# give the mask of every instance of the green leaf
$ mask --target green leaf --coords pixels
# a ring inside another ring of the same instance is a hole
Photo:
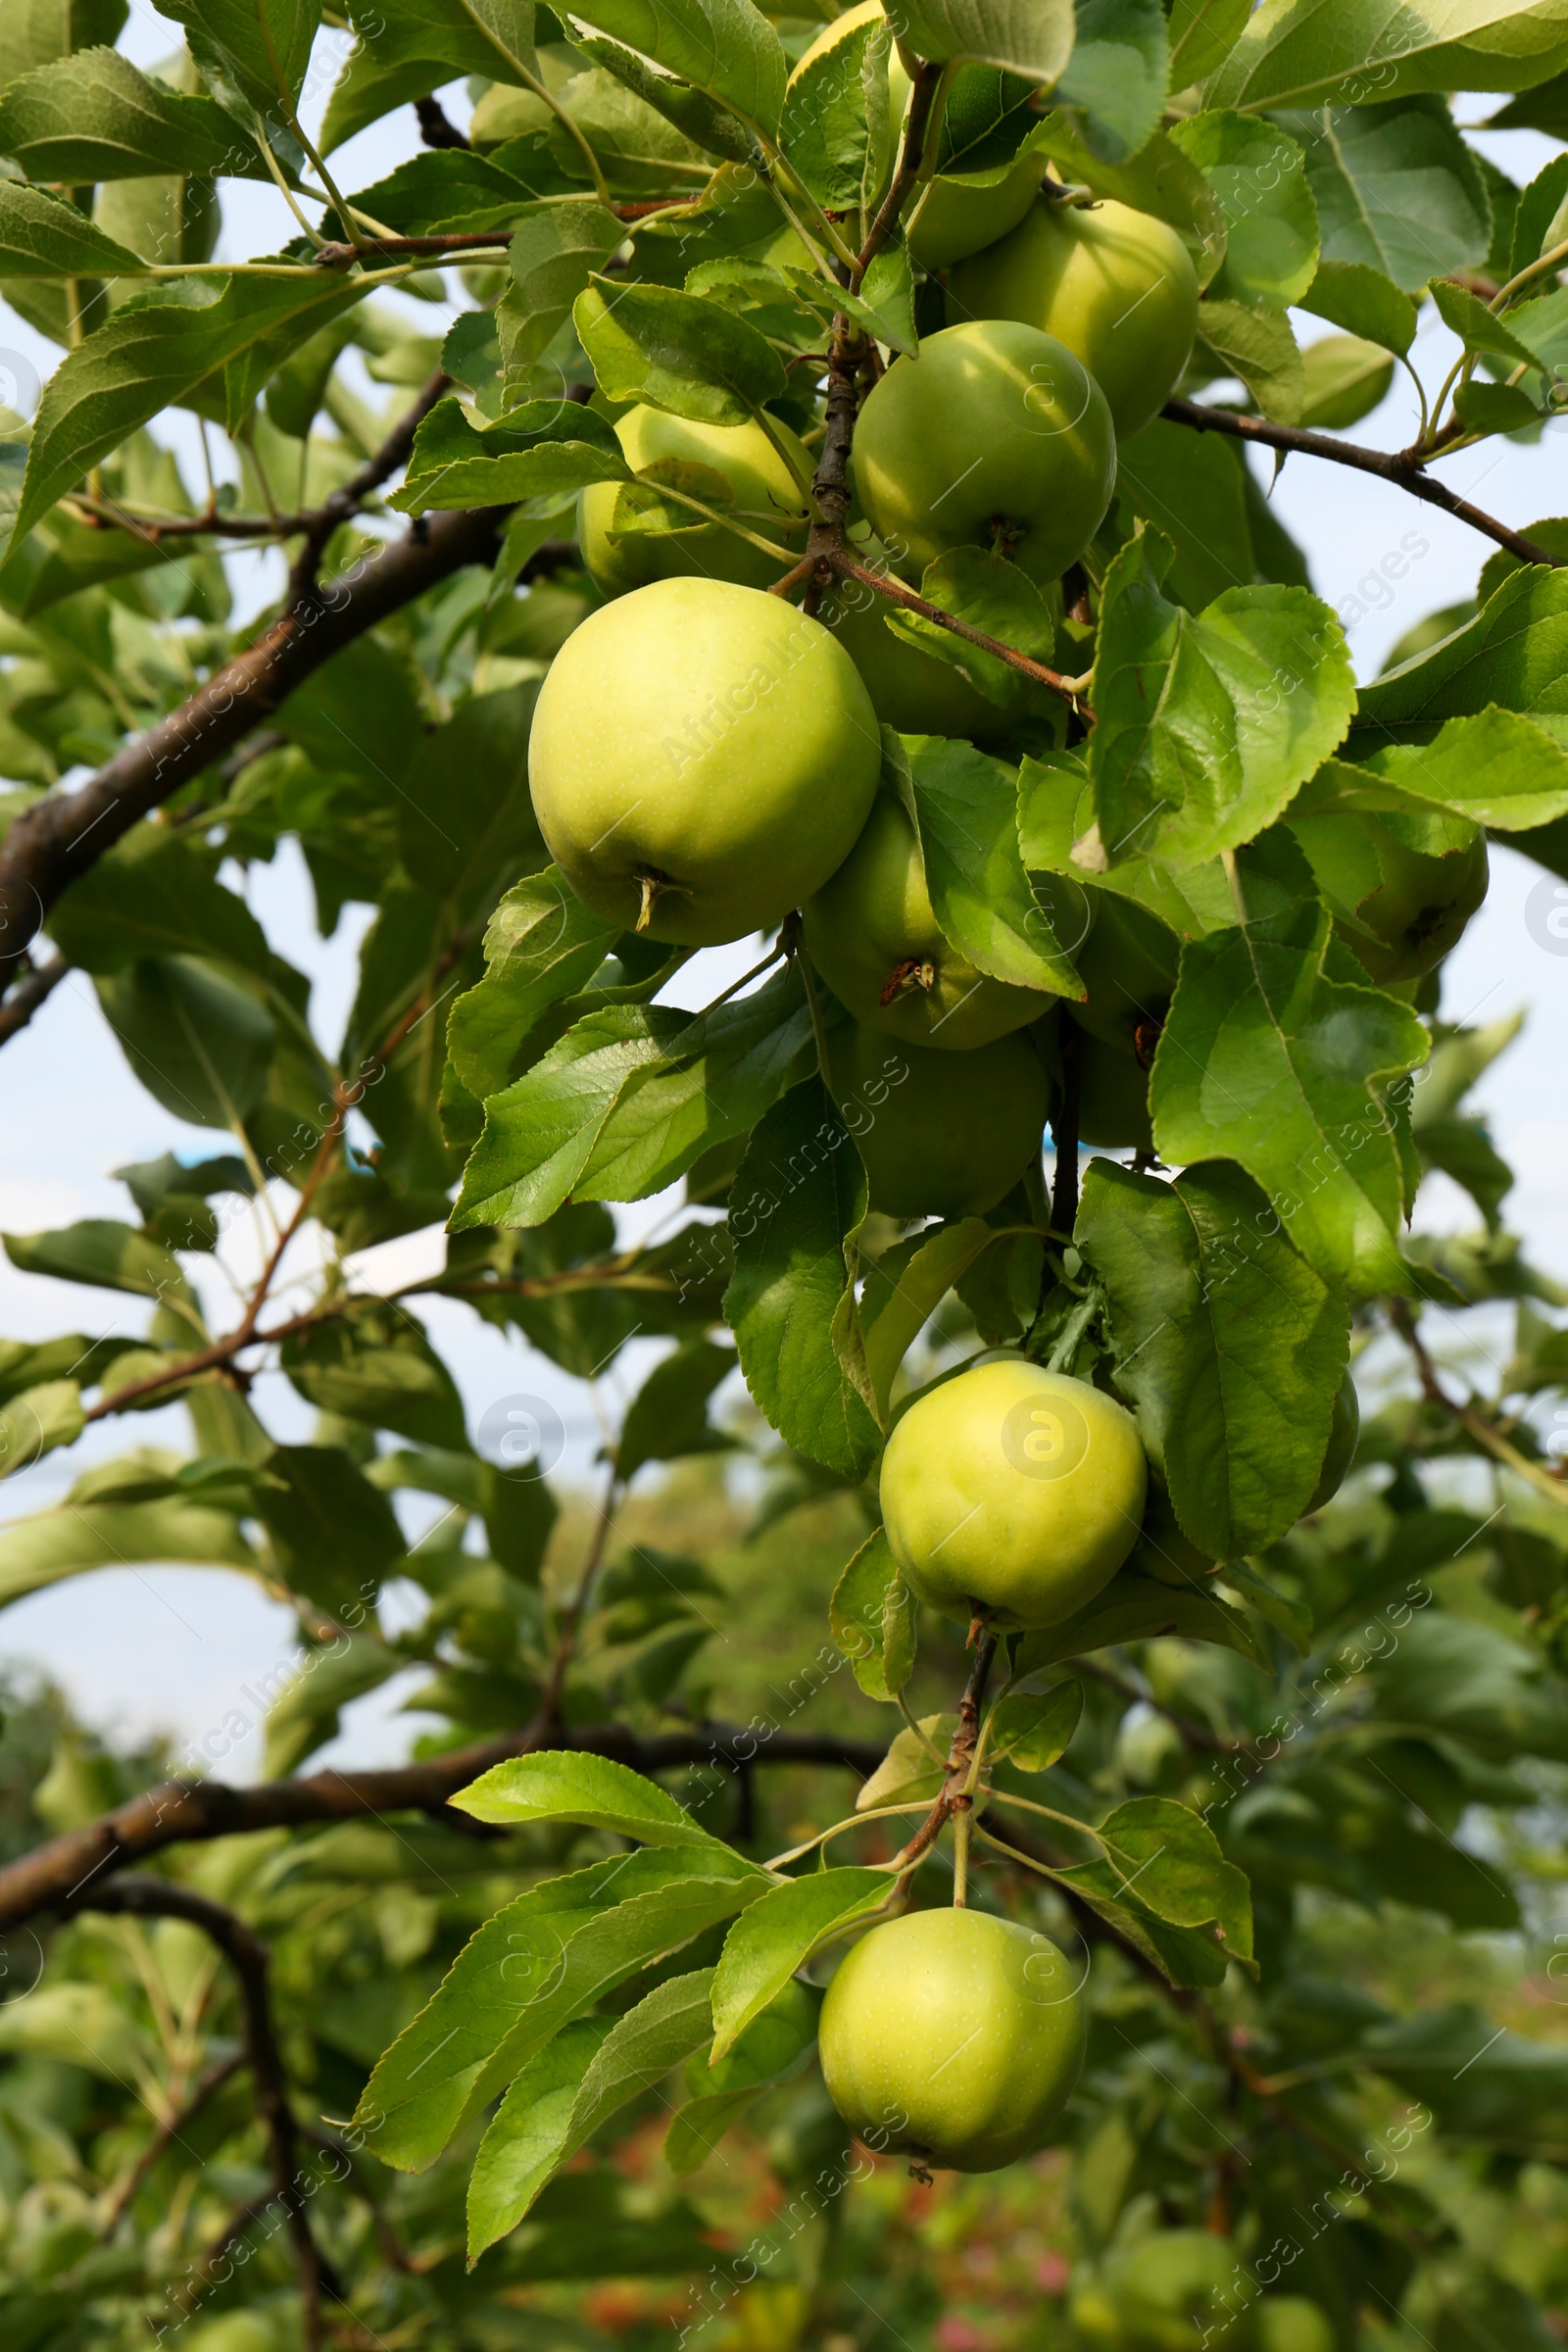
[[[1510,386],[1474,380],[1457,385],[1453,398],[1454,412],[1467,430],[1478,434],[1508,433],[1540,422],[1543,413],[1522,386]]]
[[[1215,1835],[1196,1812],[1165,1797],[1146,1796],[1126,1801],[1105,1818],[1098,1831],[1106,1847],[1105,1860],[1061,1873],[1071,1885],[1095,1884],[1098,1891],[1124,1899],[1134,1895],[1139,1905],[1172,1926],[1215,1929],[1229,1958],[1250,1960],[1252,1948],[1250,1891],[1245,1872],[1224,1860]]]
[[[343,1706],[382,1686],[402,1669],[404,1662],[398,1653],[370,1635],[342,1636],[328,1647],[308,1650],[296,1677],[286,1685],[267,1715],[264,1778],[274,1779],[295,1771],[307,1756],[340,1732]]]
[[[1084,992],[1069,956],[1087,926],[1082,896],[1070,886],[1056,893],[1050,912],[1029,885],[1018,843],[1015,777],[1004,764],[957,738],[910,737],[895,776],[902,799],[921,843],[927,890],[938,921],[948,939],[981,970],[1010,983],[1077,998]]]
[[[541,2191],[573,2151],[572,2123],[588,2072],[613,2029],[609,2019],[591,2018],[566,2026],[526,2063],[513,2081],[476,2152],[467,2191],[467,2249],[469,2265],[523,2219]]]
[[[76,207],[40,189],[13,182],[0,183],[0,270],[9,276],[62,277],[74,275],[134,276],[146,273],[138,257],[103,233]]]
[[[711,1994],[714,2037],[710,2064],[721,2062],[746,2028],[780,1992],[799,1969],[821,1945],[886,1906],[894,1884],[888,1873],[859,1869],[829,1869],[768,1889],[729,1931],[713,1981]]]
[[[282,100],[290,111],[300,96],[320,16],[320,0],[170,0],[168,14],[185,26],[195,49],[206,48],[216,53],[250,104],[266,115]]]
[[[650,1846],[686,1846],[730,1851],[696,1823],[666,1790],[630,1768],[611,1759],[570,1751],[557,1751],[507,1759],[456,1793],[449,1801],[476,1819],[496,1824],[549,1820],[572,1822],[637,1839]]]
[[[1216,357],[1247,388],[1261,413],[1279,423],[1298,423],[1305,393],[1301,357],[1288,318],[1276,312],[1256,310],[1246,303],[1217,299],[1204,301],[1200,312],[1200,335]]]
[[[243,899],[218,881],[211,861],[182,835],[146,821],[134,827],[70,886],[48,916],[52,938],[69,960],[92,974],[110,974],[142,957],[185,954],[217,957],[262,976],[269,974],[272,959],[265,934]]]
[[[17,545],[62,493],[74,487],[83,473],[163,410],[184,405],[205,379],[220,377],[229,422],[238,423],[288,341],[302,337],[360,299],[355,284],[302,272],[298,278],[233,278],[215,300],[196,303],[152,294],[129,301],[67,356],[44,389],[33,430],[22,500],[11,543]]]
[[[447,722],[422,737],[400,782],[399,836],[405,868],[447,898],[465,920],[490,906],[498,876],[544,856],[542,839],[532,812],[527,777],[527,748],[537,685],[532,681],[471,696]]]
[[[1540,715],[1553,733],[1564,707],[1564,683],[1568,678],[1568,570],[1527,567],[1508,574],[1474,620],[1362,689],[1351,754],[1386,744],[1391,736],[1406,741],[1427,742],[1448,718],[1478,713],[1494,704],[1516,712]]]
[[[628,146],[649,146],[651,171],[662,187],[671,175],[655,160],[672,155],[692,160],[695,149],[749,165],[755,152],[755,137],[739,117],[698,88],[661,73],[637,53],[612,40],[579,31],[573,43],[653,112],[681,134],[683,145],[674,151],[657,132],[650,141],[646,111],[630,118],[637,129],[606,137],[617,127],[608,120],[612,110],[603,103],[585,114],[580,99],[573,99],[571,111],[603,161],[623,155]],[[559,156],[566,153],[564,132],[558,128],[552,135],[552,146]]]
[[[526,207],[518,215],[508,254],[512,281],[497,317],[509,367],[525,374],[569,317],[574,304],[587,287],[594,271],[602,268],[624,240],[624,225],[599,203],[586,199]]]
[[[546,2182],[614,2112],[656,2086],[677,2065],[704,2046],[712,2035],[711,1970],[702,1970],[663,1982],[612,2024],[595,2019],[566,2029],[513,2083],[476,2156],[468,2196],[468,2254],[470,2262],[522,2220]]]
[[[1441,280],[1429,289],[1444,322],[1458,336],[1468,349],[1497,357],[1510,367],[1533,364],[1532,350],[1514,334],[1506,320],[1494,315],[1486,303],[1466,288]]]
[[[1222,1562],[1266,1549],[1287,1532],[1307,1504],[1319,1476],[1348,1347],[1348,1307],[1277,1231],[1265,1198],[1240,1169],[1218,1161],[1192,1168],[1170,1186],[1096,1158],[1087,1171],[1075,1238],[1106,1288],[1117,1385],[1134,1406],[1144,1444],[1164,1478],[1183,1533],[1209,1558]]]
[[[710,1424],[707,1409],[710,1396],[736,1366],[733,1352],[703,1338],[682,1345],[654,1369],[627,1409],[614,1457],[621,1482],[627,1482],[645,1463],[726,1449],[735,1442]]]
[[[66,54],[102,45],[112,46],[123,28],[128,12],[124,0],[24,0],[24,4],[0,8],[0,90],[25,74]]]
[[[1206,79],[1231,52],[1251,14],[1251,0],[1174,0],[1169,13],[1170,62],[1170,89],[1181,92]]]
[[[1172,140],[1204,172],[1225,212],[1228,234],[1224,263],[1212,282],[1212,297],[1280,311],[1299,301],[1311,284],[1318,266],[1318,218],[1299,143],[1282,128],[1235,113],[1217,112],[1197,115],[1172,127]]]
[[[318,1410],[385,1429],[419,1444],[461,1449],[467,1444],[463,1404],[450,1371],[432,1348],[418,1321],[391,1307],[374,1307],[365,1314],[334,1319],[283,1342],[279,1360],[294,1389]]]
[[[756,328],[722,305],[668,288],[643,284],[620,284],[595,276],[574,307],[576,329],[602,390],[612,401],[634,401],[702,422],[733,426],[750,422],[758,407],[783,394],[787,381],[781,357]]]
[[[978,1217],[968,1217],[922,1238],[913,1254],[899,1267],[895,1280],[878,1280],[878,1268],[870,1269],[861,1305],[866,1364],[884,1423],[887,1419],[892,1386],[905,1356],[947,1294],[997,1237],[996,1228]]]
[[[1430,1046],[1426,1031],[1413,1015],[1387,995],[1331,978],[1325,968],[1331,930],[1326,910],[1306,904],[1289,912],[1221,932],[1184,949],[1178,985],[1151,1077],[1156,1149],[1173,1165],[1216,1156],[1238,1160],[1269,1195],[1298,1250],[1321,1274],[1363,1295],[1412,1293],[1420,1282],[1400,1258],[1395,1237],[1403,1216],[1403,1185],[1392,1120],[1380,1094],[1384,1084],[1420,1066]]]
[[[83,1416],[78,1381],[64,1379],[42,1383],[14,1396],[0,1408],[0,1480],[31,1467],[44,1454],[60,1446],[73,1445],[82,1432]]]
[[[175,1257],[165,1246],[128,1225],[110,1220],[84,1220],[65,1229],[28,1235],[0,1235],[8,1257],[18,1270],[156,1298],[186,1294],[184,1280]]]
[[[1172,544],[1176,555],[1163,583],[1167,596],[1198,612],[1229,588],[1250,586],[1259,571],[1249,514],[1246,461],[1240,447],[1219,434],[1200,433],[1158,416],[1148,427],[1117,447],[1117,499],[1123,511],[1155,526]]]
[[[1160,0],[1077,0],[1074,45],[1054,94],[1058,102],[1080,118],[1088,144],[1110,163],[1122,162],[1137,154],[1159,123],[1166,95],[1170,66],[1165,12]]]
[[[944,554],[925,568],[920,592],[929,602],[1047,666],[1055,665],[1055,623],[1038,588],[1014,564],[979,548],[962,547]],[[956,668],[991,701],[1004,709],[1015,705],[1020,675],[1007,664],[920,614],[906,612],[889,601],[884,617],[892,632],[920,651]]]
[[[496,505],[574,491],[597,481],[629,481],[630,472],[612,429],[593,412],[568,402],[533,402],[511,411],[502,421],[477,430],[461,401],[451,396],[437,404],[418,425],[404,483],[388,503],[408,514],[490,504]]]
[[[564,1878],[543,1881],[513,1900],[473,1935],[433,1997],[377,2063],[356,2114],[382,2161],[404,2170],[422,2170],[431,2163],[462,2124],[493,2098],[559,2031],[634,1972],[756,1900],[769,1884],[762,1874],[710,1842],[696,1851],[641,1851],[614,1855]]]
[[[267,172],[256,145],[211,98],[179,95],[140,73],[129,60],[111,48],[93,48],[48,63],[0,91],[0,152],[15,158],[35,182],[83,184],[168,172],[263,177]]]
[[[913,358],[918,352],[918,338],[914,320],[913,282],[907,254],[901,239],[896,239],[872,260],[858,295],[828,284],[812,271],[791,265],[785,278],[797,297],[827,321],[840,311],[859,324],[874,339]]]
[[[867,185],[871,144],[868,126],[868,79],[879,57],[884,76],[892,42],[892,27],[884,21],[847,29],[840,39],[802,62],[788,81],[778,138],[789,163],[819,205],[834,210],[859,208]]]
[[[912,1672],[915,1650],[915,1604],[901,1576],[884,1532],[878,1528],[853,1556],[838,1580],[830,1602],[830,1629],[836,1644],[851,1663],[858,1686],[871,1698],[887,1701],[895,1699]]]
[[[636,1199],[663,1189],[711,1146],[748,1130],[797,1074],[809,1051],[810,1023],[798,974],[788,970],[753,993],[697,1015],[656,1005],[612,1005],[581,1019],[520,1078],[487,1100],[484,1134],[470,1156],[452,1227],[540,1224],[571,1194],[578,1199]]]
[[[1074,1737],[1083,1709],[1083,1685],[1070,1677],[1045,1693],[1016,1693],[1003,1697],[990,1711],[987,1758],[993,1764],[1005,1760],[1018,1771],[1043,1772],[1059,1760]]]
[[[1564,2142],[1562,2119],[1568,2096],[1568,2053],[1561,2045],[1496,2028],[1495,2019],[1471,2005],[1455,2003],[1379,2025],[1362,2036],[1357,2051],[1368,2067],[1396,2084],[1437,2118],[1446,2132],[1521,2157],[1537,2154],[1560,2164]],[[1448,2341],[1486,2344],[1473,2320],[1461,2335],[1456,2327]],[[1513,2341],[1529,2340],[1519,2313],[1507,2312]],[[1499,2316],[1500,2282],[1487,2296],[1487,2317]]]
[[[1316,200],[1325,263],[1368,267],[1410,295],[1451,270],[1485,266],[1491,240],[1492,208],[1478,160],[1454,124],[1443,98],[1417,95],[1389,104],[1363,105],[1283,118],[1304,147],[1307,178]]]
[[[1319,104],[1339,97],[1362,107],[1369,98],[1394,99],[1411,91],[1523,89],[1559,70],[1565,26],[1560,0],[1406,0],[1392,10],[1385,0],[1336,0],[1330,13],[1315,0],[1264,0],[1206,92],[1209,103],[1252,111],[1269,106]]]
[[[963,59],[1008,71],[1039,84],[1055,84],[1071,58],[1075,35],[1075,12],[1071,0],[900,0],[899,36],[917,56],[943,63]]]
[[[1377,777],[1428,810],[1433,804],[1500,832],[1524,831],[1552,821],[1568,812],[1568,751],[1558,737],[1515,711],[1493,708],[1471,716],[1446,720],[1430,741],[1420,745],[1388,745],[1352,769],[1336,760],[1323,771],[1324,778]]]
[[[617,937],[615,927],[584,908],[554,865],[513,886],[497,906],[485,934],[486,975],[476,986],[455,1001],[448,1024],[448,1050],[463,1085],[480,1102],[507,1084],[513,1052],[552,1005],[587,987]]]
[[[0,1606],[70,1577],[100,1568],[119,1568],[145,1562],[233,1567],[255,1573],[258,1564],[233,1513],[172,1497],[147,1502],[78,1502],[6,1523],[0,1530]]]
[[[1323,260],[1299,307],[1400,358],[1408,352],[1416,331],[1417,314],[1416,305],[1381,269],[1363,263]]]
[[[945,1757],[958,1723],[956,1714],[936,1714],[919,1719],[917,1730],[906,1728],[898,1733],[881,1764],[861,1786],[855,1802],[858,1814],[904,1802],[929,1801],[939,1792],[945,1778],[945,1766],[932,1758],[927,1741]]]
[[[1197,865],[1252,838],[1272,821],[1343,738],[1356,702],[1353,675],[1342,632],[1330,609],[1302,588],[1268,586],[1228,590],[1199,616],[1184,612],[1160,593],[1173,551],[1161,534],[1150,531],[1120,551],[1103,582],[1095,688],[1098,721],[1089,746],[1101,838],[1112,862],[1142,854],[1174,867]]]
[[[1388,393],[1393,379],[1394,362],[1381,347],[1349,334],[1322,337],[1303,352],[1304,393],[1300,421],[1308,428],[1341,432],[1360,420],[1379,406]],[[1535,416],[1534,406],[1526,401],[1531,416]]]
[[[356,0],[347,13],[369,53],[386,62],[434,59],[441,62],[438,81],[427,85],[434,89],[460,72],[517,85],[535,65],[533,11],[527,0]]]
[[[275,1446],[267,1459],[268,1478],[258,1490],[256,1511],[266,1526],[282,1574],[290,1589],[305,1592],[339,1621],[352,1627],[361,1624],[386,1574],[404,1555],[404,1538],[389,1500],[370,1485],[346,1449],[329,1446]]]
[[[778,131],[787,76],[787,58],[772,24],[748,0],[593,0],[593,6],[572,12],[586,22],[663,66],[773,138]]]
[[[852,1139],[819,1077],[795,1085],[760,1121],[731,1186],[729,1217],[736,1266],[724,1298],[724,1314],[734,1333],[743,1371],[755,1401],[789,1444],[809,1458],[858,1477],[874,1457],[879,1435],[861,1396],[846,1380],[834,1342],[835,1319],[851,1291],[844,1242],[866,1214],[866,1181]]]
[[[276,1025],[251,989],[238,984],[205,959],[179,956],[141,959],[96,983],[104,1013],[133,1072],[150,1093],[178,1118],[225,1130],[251,1114],[265,1094],[276,1043]]]
[[[687,2082],[700,2092],[674,2113],[664,2142],[664,2160],[678,2176],[695,2171],[713,2151],[721,2135],[773,2084],[798,2073],[814,2046],[820,1998],[814,1987],[794,1982],[746,2028],[727,2056],[711,2069],[687,2066]],[[700,2083],[712,2082],[720,2086],[703,2093]]]

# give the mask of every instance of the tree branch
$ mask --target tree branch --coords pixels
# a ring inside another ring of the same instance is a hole
[[[646,1774],[706,1763],[736,1771],[763,1763],[842,1768],[866,1778],[883,1760],[886,1742],[820,1734],[775,1732],[765,1740],[744,1727],[714,1723],[692,1732],[641,1736],[614,1723],[564,1731],[548,1743],[530,1727],[426,1761],[389,1770],[323,1773],[244,1788],[195,1781],[171,1781],[146,1791],[98,1820],[64,1834],[0,1869],[0,1928],[17,1925],[40,1912],[86,1900],[86,1889],[120,1869],[172,1844],[391,1812],[422,1811],[440,1818],[452,1794],[500,1761],[552,1746],[611,1757]]]
[[[41,964],[35,964],[27,957],[23,974],[0,1005],[0,1046],[26,1025],[73,967],[67,958],[58,955]]]
[[[981,649],[1066,699],[1083,717],[1093,724],[1094,712],[1081,698],[1077,682],[1010,647],[929,602],[901,582],[858,564],[842,548],[827,548],[815,559],[846,577],[851,577]]]
[[[1406,1300],[1396,1299],[1389,1301],[1390,1320],[1412,1353],[1424,1396],[1447,1412],[1493,1458],[1543,1493],[1560,1506],[1568,1503],[1568,1484],[1516,1448],[1473,1403],[1461,1403],[1450,1396],[1438,1378],[1436,1365],[1419,1335],[1414,1316]]]
[[[100,2244],[112,2237],[151,2171],[168,2148],[184,2134],[206,2103],[246,2062],[246,2052],[238,2049],[210,2067],[201,2077],[180,2110],[158,2126],[150,2142],[141,2150],[124,2180],[110,2202],[98,2235]]]
[[[1217,431],[1245,442],[1323,459],[1392,482],[1419,500],[1445,511],[1513,554],[1521,563],[1557,567],[1559,561],[1533,542],[1424,474],[1418,463],[1405,455],[1377,452],[1310,429],[1281,425],[1176,398],[1165,403],[1163,416],[1198,431]]]
[[[77,791],[53,793],[17,815],[0,845],[0,981],[10,978],[60,895],[143,816],[166,801],[280,707],[297,686],[342,648],[465,565],[494,562],[503,508],[442,513],[326,585],[294,599],[252,645],[220,667],[189,700],[121,751]]]
[[[247,2061],[270,2142],[275,2192],[285,2212],[299,2269],[307,2352],[316,2352],[321,2341],[322,2296],[341,2301],[342,2287],[312,2234],[300,2176],[298,2128],[289,2103],[287,2079],[271,2017],[268,1948],[236,1913],[191,1887],[154,1878],[132,1878],[78,1892],[61,1906],[70,1914],[88,1909],[109,1914],[180,1919],[201,1928],[225,1955],[237,1977],[244,2024]]]

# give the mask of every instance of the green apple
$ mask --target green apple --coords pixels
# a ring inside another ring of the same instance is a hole
[[[1074,953],[1074,961],[1088,993],[1087,1002],[1072,1004],[1073,1019],[1079,1028],[1125,1053],[1131,1046],[1141,1023],[1154,1027],[1162,1023],[1174,993],[1181,942],[1165,924],[1132,901],[1106,890],[1095,892],[1096,917],[1093,928]]]
[[[1121,1566],[1138,1538],[1147,1492],[1147,1460],[1131,1414],[1089,1383],[1047,1372],[1022,1357],[984,1362],[924,1392],[898,1420],[884,1453],[879,1492],[888,1541],[905,1578],[917,1596],[949,1615],[966,1620],[977,1602],[1007,1628],[1057,1624],[1095,1596]]]
[[[905,225],[907,250],[922,269],[934,273],[992,243],[1016,225],[1033,202],[1046,169],[1045,156],[1027,149],[981,171],[934,175]],[[998,75],[992,69],[959,67],[949,87],[944,114],[943,150],[960,153],[979,140],[996,120]],[[818,59],[838,48],[862,27],[884,16],[880,0],[859,0],[813,38],[792,73],[788,89],[796,91]],[[890,120],[896,132],[904,122],[912,86],[895,48],[888,58]],[[898,153],[892,146],[880,185],[867,193],[872,210],[886,192]]]
[[[1010,234],[953,271],[945,303],[950,323],[1009,318],[1038,327],[1059,340],[1084,363],[1104,393],[1119,440],[1138,433],[1157,415],[1176,388],[1193,349],[1199,318],[1199,287],[1192,263],[1176,231],[1155,218],[1109,200],[1087,209],[1047,195],[1031,206]]]
[[[1323,1508],[1338,1492],[1351,1465],[1359,1438],[1360,1424],[1358,1396],[1351,1374],[1348,1369],[1336,1393],[1331,1417],[1330,1433],[1318,1481],[1303,1515],[1309,1515]]]
[[[1254,2352],[1257,2284],[1238,2261],[1235,2246],[1203,2230],[1164,2230],[1113,2250],[1105,2261],[1100,2284],[1117,2322],[1117,2341],[1131,2352],[1202,2352],[1202,2346],[1221,2342],[1228,2352]]]
[[[977,544],[999,550],[1040,584],[1054,580],[1082,554],[1109,507],[1115,479],[1115,445],[1109,411],[1096,382],[1063,344],[1032,327],[1002,319],[947,328],[922,340],[917,358],[900,357],[874,387],[860,413],[853,442],[856,485],[871,526],[913,577],[952,547]]]
[[[984,973],[949,943],[938,924],[928,896],[919,842],[901,805],[886,793],[878,795],[861,835],[844,863],[803,909],[803,937],[811,962],[857,1022],[913,1045],[963,1053],[982,1046],[1035,1019],[1050,1001],[1044,992],[1007,984]]]
[[[786,425],[779,421],[774,427],[801,469],[798,479],[759,424],[716,426],[637,405],[619,418],[614,428],[627,462],[635,472],[662,466],[673,486],[727,511],[752,531],[803,553],[809,517],[799,481],[811,479],[814,462]],[[693,574],[764,589],[787,567],[724,527],[689,515],[690,527],[673,532],[613,531],[622,485],[603,482],[583,490],[578,499],[577,536],[588,571],[604,597],[616,597],[661,578]],[[727,503],[712,493],[727,485]]]
[[[1252,2309],[1258,2352],[1336,2352],[1338,2334],[1330,2316],[1321,2305],[1305,2297],[1281,2295],[1262,2297]]]
[[[881,753],[877,720],[858,671],[830,632],[780,599],[735,584],[686,577],[652,583],[598,610],[566,639],[540,690],[528,748],[535,816],[553,857],[583,905],[620,926],[682,945],[709,946],[772,927],[824,883],[855,844],[877,789]]]
[[[1087,2027],[1074,1972],[1057,1946],[1040,1931],[973,1909],[949,1908],[912,1912],[874,1927],[849,1951],[827,1989],[819,2026],[818,2051],[829,2096],[852,2132],[872,2148],[905,2151],[933,2167],[967,2172],[993,2171],[1042,2149],[1079,2078]]]
[[[866,1168],[872,1208],[898,1218],[982,1214],[1005,1197],[1039,1152],[1053,1094],[1045,1065],[1027,1039],[1018,1031],[962,1054],[907,1044],[858,1023],[834,1032],[829,1045],[832,1090]]]
[[[1486,839],[1482,828],[1460,818],[1391,812],[1357,817],[1375,850],[1383,880],[1356,909],[1356,927],[1340,926],[1341,933],[1374,981],[1384,985],[1417,980],[1433,969],[1457,942],[1488,892],[1489,872]]]
[[[816,616],[833,631],[858,667],[880,720],[903,734],[928,734],[967,740],[986,750],[1004,746],[1025,716],[1038,708],[1044,691],[1021,673],[1013,673],[1013,685],[1006,704],[998,705],[982,694],[954,665],[917,649],[886,625],[886,616],[896,609],[889,600],[855,580],[841,580],[822,597]],[[874,540],[867,547],[852,535],[851,547],[858,561],[875,569],[887,566],[886,554]]]
[[[1107,1150],[1128,1149],[1148,1152],[1153,1150],[1148,1080],[1152,1057],[1149,1024],[1128,1022],[1124,1036],[1117,1043],[1077,1027],[1078,1004],[1070,1007],[1075,1027],[1078,1069],[1078,1142]]]

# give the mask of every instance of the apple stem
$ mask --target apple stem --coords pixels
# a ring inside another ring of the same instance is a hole
[[[954,1816],[955,1849],[955,1878],[953,1899],[954,1907],[967,1908],[967,1883],[971,1821],[971,1800],[965,1796],[956,1800]]]

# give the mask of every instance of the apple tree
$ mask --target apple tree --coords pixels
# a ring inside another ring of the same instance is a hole
[[[1565,1292],[1504,1222],[1513,1177],[1469,1097],[1515,1024],[1476,1025],[1444,969],[1487,891],[1490,841],[1538,861],[1530,920],[1552,946],[1568,860],[1568,538],[1549,469],[1568,372],[1568,1],[877,0],[810,20],[738,1],[168,0],[185,44],[156,70],[127,54],[124,0],[0,0],[0,293],[61,360],[1,435],[0,1042],[32,1053],[90,1002],[154,1107],[213,1141],[114,1166],[121,1213],[4,1238],[12,1269],[82,1290],[73,1329],[0,1344],[0,1599],[138,1563],[227,1569],[287,1606],[298,1649],[263,1690],[264,1777],[225,1778],[243,1709],[187,1758],[121,1751],[19,1685],[0,1750],[0,2327],[24,2352],[573,2346],[1065,2347],[1067,2352],[1483,2352],[1557,2341],[1568,2299],[1568,1922],[1559,1906],[1568,1746],[1568,1491],[1548,1416],[1568,1384]],[[1354,469],[1398,533],[1439,508],[1474,540],[1476,587],[1365,679],[1266,492],[1283,465]],[[321,938],[358,936],[358,984],[340,1036],[246,897],[274,858]],[[349,1706],[398,1680],[429,1729],[396,1768],[316,1767]],[[1445,462],[1492,444],[1535,451],[1544,517],[1516,529],[1460,494]],[[1535,131],[1544,167],[1518,185],[1462,124]],[[513,1349],[517,1395],[476,1396],[462,1333]],[[583,1491],[557,1399],[593,1393],[602,1436]],[[1430,1172],[1475,1205],[1457,1239],[1416,1222]],[[395,167],[345,193],[350,142],[377,123]]]

